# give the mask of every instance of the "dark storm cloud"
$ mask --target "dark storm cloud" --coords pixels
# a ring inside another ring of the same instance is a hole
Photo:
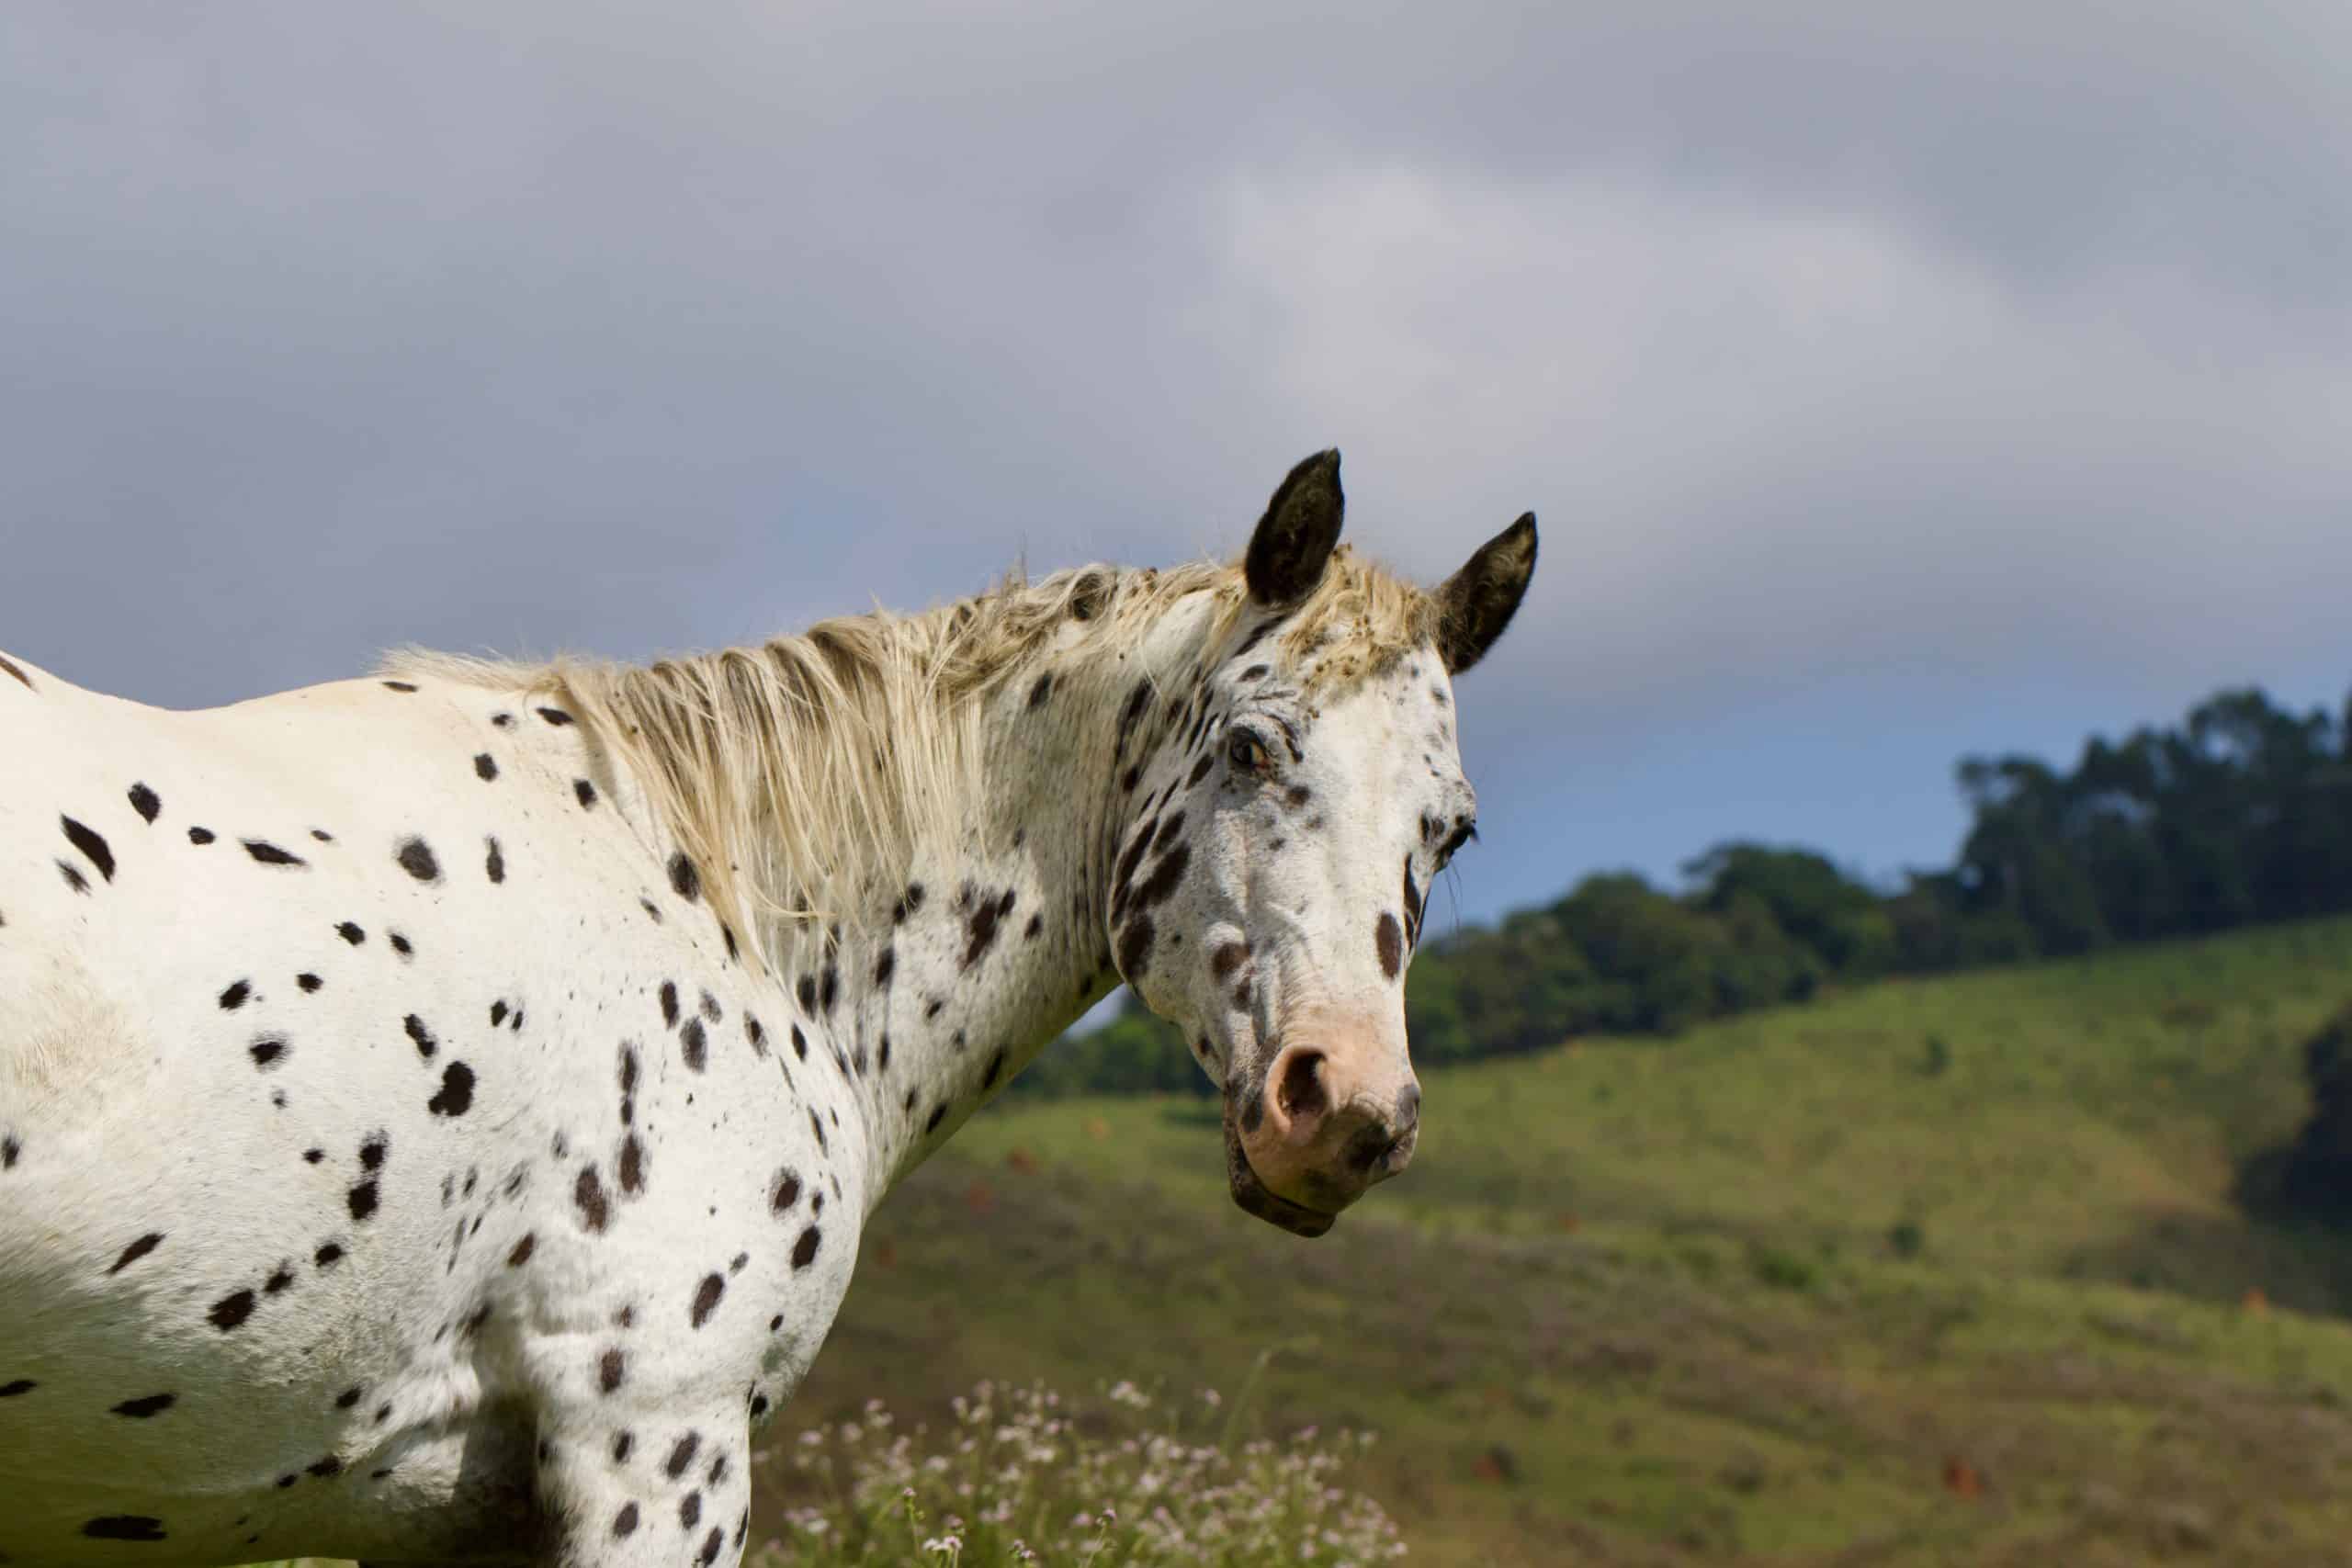
[[[870,600],[912,604],[979,587],[1011,561],[1164,560],[1236,547],[1272,481],[1303,451],[1342,444],[1360,540],[1430,577],[1527,505],[1545,516],[1546,559],[1521,626],[1464,694],[1467,741],[1491,819],[1533,851],[1470,890],[1473,911],[1549,891],[1593,859],[1660,860],[1641,840],[1562,834],[1555,803],[1611,811],[1593,758],[1627,756],[1759,713],[1915,734],[1921,708],[2083,671],[2083,688],[2166,707],[2249,671],[2301,681],[2339,662],[2345,504],[2352,64],[2339,7],[2032,6],[1172,6],[632,8],[523,4],[334,15],[316,7],[17,7],[0,59],[1,643],[85,683],[165,704],[206,703],[354,671],[389,643],[636,654],[747,638]],[[1887,761],[1937,795],[1959,737],[1928,732]],[[1770,831],[1731,795],[1672,820]]]

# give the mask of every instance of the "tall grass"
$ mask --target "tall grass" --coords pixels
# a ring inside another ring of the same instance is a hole
[[[1340,1484],[1346,1470],[1374,1441],[1369,1434],[1299,1431],[1280,1441],[1238,1438],[1239,1419],[1211,1389],[1182,1401],[1159,1399],[1125,1381],[1108,1388],[1098,1405],[1075,1405],[1045,1385],[1006,1386],[985,1381],[954,1401],[948,1424],[902,1428],[881,1400],[871,1400],[858,1418],[819,1426],[764,1453],[763,1480],[787,1497],[783,1531],[751,1556],[755,1568],[845,1568],[852,1564],[918,1562],[983,1568],[1002,1564],[1152,1565],[1256,1568],[1311,1562],[1349,1568],[1400,1559],[1407,1551],[1395,1523],[1376,1502]]]

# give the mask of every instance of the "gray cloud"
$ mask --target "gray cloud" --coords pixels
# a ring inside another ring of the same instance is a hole
[[[2085,694],[2169,707],[2225,678],[2339,681],[2346,527],[2351,26],[2335,6],[2150,7],[2122,26],[2089,6],[1715,7],[1027,7],[1015,18],[954,6],[636,8],[514,5],[332,16],[314,7],[17,8],[0,63],[0,642],[86,683],[170,705],[211,702],[353,671],[391,642],[630,654],[743,639],[868,600],[914,604],[978,588],[1012,560],[1165,559],[1236,547],[1271,482],[1301,452],[1340,442],[1365,547],[1433,578],[1524,506],[1544,514],[1546,559],[1521,627],[1465,689],[1465,743],[1498,832],[1527,851],[1464,891],[1471,912],[1550,891],[1583,865],[1734,830],[1811,829],[1734,788],[1669,804],[1630,760],[1770,744],[1754,719],[1913,737],[1883,761],[1933,794],[1990,692],[2024,737],[2109,721]],[[1870,840],[1941,853],[1949,804]],[[1561,812],[1651,818],[1649,839],[1560,829]]]

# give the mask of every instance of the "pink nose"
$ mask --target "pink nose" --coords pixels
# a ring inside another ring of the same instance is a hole
[[[1284,1045],[1271,1066],[1261,1103],[1245,1108],[1241,1122],[1243,1150],[1260,1180],[1277,1194],[1310,1207],[1333,1213],[1353,1201],[1367,1189],[1406,1168],[1416,1145],[1420,1090],[1409,1072],[1369,1074],[1345,1055],[1309,1043]]]

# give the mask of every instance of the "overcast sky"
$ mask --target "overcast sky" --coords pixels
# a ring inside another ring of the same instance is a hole
[[[0,645],[85,684],[165,705],[201,705],[362,671],[384,645],[642,656],[753,638],[876,601],[910,608],[979,589],[1009,563],[1162,562],[1235,550],[1290,462],[1340,445],[1358,545],[1432,581],[1523,508],[1543,518],[1544,558],[1516,628],[1460,694],[1487,835],[1455,878],[1464,919],[1554,896],[1588,870],[1628,864],[1658,876],[1724,837],[1809,841],[1873,875],[1949,860],[1963,825],[1951,765],[1972,750],[2073,754],[2086,731],[2170,717],[2217,686],[2256,681],[2297,705],[2342,703],[2352,658],[2352,12],[2339,3],[1842,5],[775,5],[137,6],[13,0],[0,14]]]

